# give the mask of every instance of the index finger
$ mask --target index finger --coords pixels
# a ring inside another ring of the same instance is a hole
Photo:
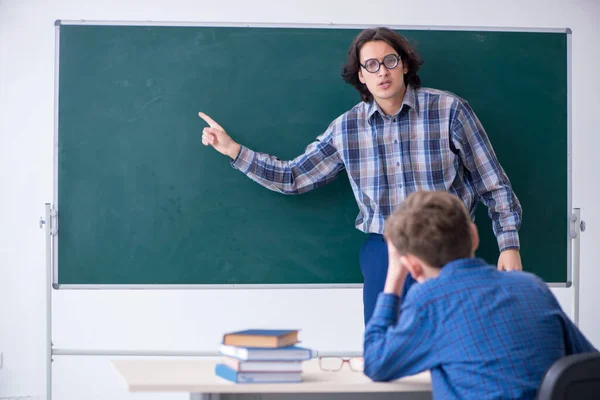
[[[199,112],[198,115],[211,127],[222,129],[223,129],[219,124],[210,117],[204,113],[203,112]]]

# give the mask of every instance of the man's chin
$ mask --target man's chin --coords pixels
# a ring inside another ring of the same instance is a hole
[[[388,89],[384,90],[380,90],[373,96],[377,99],[385,101],[388,100],[392,100],[398,97],[402,96],[402,95],[401,91],[396,90],[396,91]]]

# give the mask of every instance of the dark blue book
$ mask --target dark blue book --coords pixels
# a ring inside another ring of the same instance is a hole
[[[239,383],[297,383],[301,382],[301,372],[239,372],[234,370],[223,364],[217,364],[215,368],[215,373],[217,376],[232,382]]]
[[[313,358],[313,353],[311,349],[295,346],[290,346],[279,348],[267,348],[241,347],[226,345],[222,345],[220,350],[222,355],[230,356],[242,360],[280,361],[284,360],[291,361],[303,361]]]

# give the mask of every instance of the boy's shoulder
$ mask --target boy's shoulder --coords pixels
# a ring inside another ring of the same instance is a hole
[[[430,279],[420,284],[413,285],[410,289],[406,300],[416,305],[423,305],[430,304],[442,297],[446,297],[451,296],[454,292],[457,296],[462,289],[467,289],[479,284],[489,287],[494,286],[506,288],[510,290],[517,290],[529,293],[533,292],[537,292],[543,295],[551,294],[549,287],[542,279],[533,273],[522,271],[498,271],[494,265],[489,265],[484,268],[473,272],[454,276],[446,276],[442,278],[436,278]],[[448,290],[451,286],[456,290]]]
[[[542,287],[549,290],[547,285],[541,278],[534,274],[529,272],[523,271],[499,271],[505,280],[512,281],[518,283],[529,284],[538,287]]]

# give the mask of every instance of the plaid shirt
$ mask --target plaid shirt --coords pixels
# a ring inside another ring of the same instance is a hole
[[[455,260],[443,267],[438,277],[412,286],[400,307],[397,295],[381,293],[372,318],[366,328],[364,344],[365,374],[377,381],[385,381],[430,370],[434,397],[448,399],[534,399],[545,373],[554,362],[565,355],[591,351],[596,351],[564,313],[546,284],[536,276],[525,272],[501,272],[478,258]]]
[[[333,180],[340,171],[345,168],[359,208],[355,224],[357,229],[367,233],[383,233],[384,221],[409,194],[418,190],[442,190],[451,192],[462,199],[473,217],[478,200],[487,205],[500,250],[519,248],[518,230],[521,222],[521,207],[506,175],[498,161],[484,129],[466,101],[450,93],[427,88],[413,89],[408,86],[401,109],[393,116],[386,115],[375,102],[358,104],[332,122],[326,131],[307,147],[303,154],[290,161],[282,161],[271,155],[255,152],[243,146],[237,158],[232,161],[232,165],[260,184],[272,190],[288,194],[303,193],[324,185]]]

